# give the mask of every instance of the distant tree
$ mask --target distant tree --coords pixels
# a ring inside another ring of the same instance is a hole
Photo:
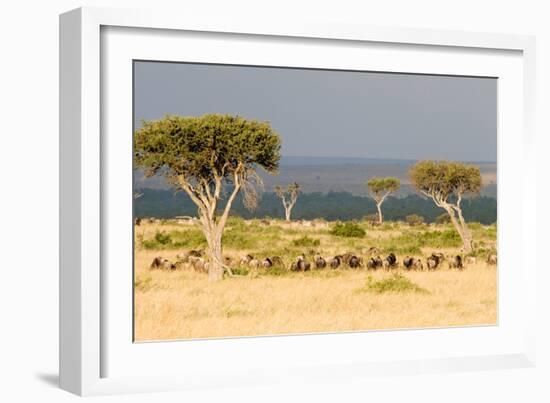
[[[400,186],[400,180],[394,177],[390,177],[380,178],[376,177],[370,179],[367,183],[367,187],[369,191],[369,195],[375,200],[378,212],[378,222],[380,225],[383,221],[383,217],[381,208],[382,204],[388,196],[398,190]]]
[[[242,191],[244,203],[250,208],[256,206],[258,201],[256,185],[261,185],[261,181],[256,171],[260,166],[269,173],[275,173],[278,169],[281,141],[279,136],[268,123],[245,119],[239,116],[208,114],[200,117],[167,116],[163,119],[142,122],[142,128],[136,131],[134,137],[134,153],[135,167],[143,169],[146,176],[163,175],[169,183],[177,189],[185,191],[198,209],[198,215],[208,245],[207,252],[210,261],[208,267],[209,279],[213,281],[222,279],[225,271],[232,272],[223,262],[222,247],[222,237],[225,225],[233,203],[238,193]],[[219,204],[227,192],[228,197],[223,209]]]
[[[464,252],[468,253],[472,251],[472,238],[471,233],[464,219],[461,206],[461,202],[464,194],[471,193],[478,193],[483,185],[479,168],[476,166],[455,162],[420,161],[411,167],[409,174],[412,184],[419,192],[433,200],[437,206],[444,209],[449,216],[450,220],[462,239]]]
[[[292,209],[296,203],[300,189],[299,184],[293,183],[288,186],[286,190],[282,188],[282,187],[278,185],[274,188],[275,192],[282,202],[283,206],[285,210],[285,217],[286,221],[291,221],[291,215]]]

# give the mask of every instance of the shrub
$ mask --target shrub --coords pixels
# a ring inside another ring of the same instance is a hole
[[[293,240],[292,242],[294,246],[305,247],[319,246],[320,244],[320,240],[318,239],[311,238],[306,235],[300,238]]]
[[[441,224],[446,224],[450,223],[450,217],[447,213],[443,213],[436,217],[436,223]]]
[[[422,293],[428,293],[427,290],[419,286],[401,274],[395,273],[390,277],[375,281],[371,276],[368,277],[366,286],[358,291],[367,291],[374,292],[379,294],[386,293],[413,292]]]
[[[364,221],[370,224],[378,224],[378,215],[376,214],[368,214],[370,215],[365,215],[363,218]]]
[[[346,222],[344,223],[338,223],[330,230],[330,234],[332,235],[345,237],[362,238],[366,235],[366,231],[357,224],[352,222]]]
[[[143,249],[175,249],[187,247],[192,248],[200,248],[206,246],[206,240],[201,230],[191,229],[190,230],[180,231],[173,231],[169,233],[161,232],[157,231],[152,239],[144,240],[142,242]]]
[[[156,232],[152,239],[146,240],[142,240],[142,246],[146,249],[164,249],[170,247],[172,244],[172,239],[170,235],[164,232],[156,231]]]
[[[405,218],[406,223],[411,226],[417,226],[422,224],[425,222],[424,217],[421,216],[416,214],[409,214],[411,215],[407,215]]]

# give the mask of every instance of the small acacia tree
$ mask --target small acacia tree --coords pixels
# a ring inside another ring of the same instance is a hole
[[[250,120],[237,116],[213,114],[208,114],[200,117],[167,116],[160,120],[142,122],[142,128],[136,131],[134,137],[134,151],[135,167],[143,169],[146,176],[163,175],[169,183],[177,189],[185,191],[198,208],[198,215],[208,246],[207,253],[210,260],[208,269],[209,279],[213,281],[222,279],[225,270],[232,274],[230,268],[223,263],[222,246],[222,236],[231,207],[238,194],[242,191],[244,204],[250,208],[254,207],[258,200],[256,189],[262,183],[256,171],[259,166],[271,174],[277,172],[280,156],[280,137],[267,123]],[[226,196],[225,206],[220,206],[220,202]]]
[[[276,193],[281,200],[285,211],[285,217],[286,221],[291,221],[291,213],[292,209],[296,203],[300,189],[299,184],[293,183],[288,186],[285,191],[281,186],[276,185],[274,189]]]
[[[472,251],[472,238],[471,233],[464,219],[461,206],[461,202],[464,194],[469,193],[478,193],[482,185],[482,181],[480,171],[477,166],[454,162],[419,161],[411,167],[409,174],[412,184],[419,192],[433,200],[437,206],[443,208],[449,216],[450,220],[462,239],[464,252],[468,253]]]
[[[382,204],[388,196],[398,190],[400,186],[400,180],[394,177],[390,177],[380,178],[376,177],[370,179],[367,183],[367,187],[369,191],[369,195],[375,200],[377,206],[378,214],[378,222],[380,225],[383,221],[383,217],[381,208]]]

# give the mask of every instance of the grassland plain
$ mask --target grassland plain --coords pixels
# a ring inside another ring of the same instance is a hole
[[[468,266],[462,271],[450,270],[445,263],[436,271],[405,271],[402,267],[393,271],[340,268],[296,272],[238,267],[239,258],[248,252],[258,258],[279,255],[287,266],[301,253],[311,256],[317,252],[326,257],[349,252],[360,255],[371,246],[379,248],[382,255],[395,251],[400,263],[405,255],[424,257],[436,251],[451,255],[459,253],[461,241],[449,225],[420,225],[411,227],[403,223],[387,222],[381,226],[359,223],[366,233],[363,237],[346,237],[330,234],[334,224],[318,221],[314,226],[278,221],[244,220],[233,218],[229,221],[224,237],[224,255],[233,258],[238,275],[215,283],[209,282],[206,274],[185,268],[172,271],[150,270],[151,261],[158,255],[175,261],[177,253],[205,247],[205,241],[198,226],[167,220],[145,221],[135,228],[135,336],[137,341],[325,332],[495,324],[497,319],[497,268],[485,263],[484,255],[496,249],[496,227],[470,223],[479,256],[476,263]]]

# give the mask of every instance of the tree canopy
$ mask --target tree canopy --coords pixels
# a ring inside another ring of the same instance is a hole
[[[146,176],[152,176],[160,172],[170,181],[179,176],[188,179],[214,181],[217,177],[230,178],[236,172],[245,172],[255,166],[259,166],[271,173],[277,172],[279,164],[281,139],[268,123],[245,119],[239,116],[210,114],[197,117],[188,117],[168,115],[164,119],[142,122],[142,128],[136,131],[134,138],[135,166],[144,168]]]
[[[479,167],[456,162],[436,161],[420,161],[411,167],[409,171],[411,182],[415,188],[426,196],[433,197],[436,202],[445,202],[452,195],[459,197],[466,193],[478,193],[482,185],[482,179]]]
[[[374,177],[367,181],[367,185],[369,190],[372,194],[377,195],[383,193],[390,192],[388,193],[394,192],[399,189],[400,185],[400,179],[393,177],[386,177],[382,178],[378,177]]]

